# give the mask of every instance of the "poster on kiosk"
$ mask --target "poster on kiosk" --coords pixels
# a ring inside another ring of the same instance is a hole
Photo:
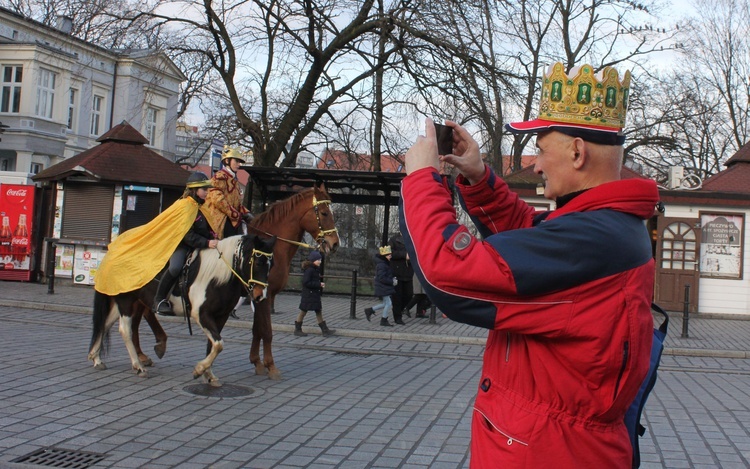
[[[35,191],[33,185],[0,184],[0,280],[20,280],[29,281],[31,277],[31,238]]]

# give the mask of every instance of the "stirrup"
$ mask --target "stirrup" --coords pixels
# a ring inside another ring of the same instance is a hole
[[[175,316],[171,303],[166,299],[162,299],[157,305],[155,309],[156,314],[166,316]]]

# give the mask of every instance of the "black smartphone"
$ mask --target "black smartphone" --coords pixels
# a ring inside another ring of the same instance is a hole
[[[439,155],[447,155],[452,153],[453,147],[453,131],[452,127],[436,123],[434,123],[435,128]]]

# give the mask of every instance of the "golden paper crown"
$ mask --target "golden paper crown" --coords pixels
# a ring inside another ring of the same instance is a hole
[[[245,160],[241,153],[238,149],[230,147],[229,145],[225,145],[223,150],[222,157],[222,162],[229,159],[236,159],[244,164]]]
[[[613,130],[621,130],[625,125],[631,77],[630,71],[626,71],[621,82],[619,79],[617,70],[611,67],[605,67],[596,75],[592,66],[587,64],[572,68],[569,75],[565,73],[563,63],[557,62],[549,68],[543,79],[538,119],[579,125],[603,127]]]
[[[387,245],[379,248],[379,252],[381,256],[385,256],[391,254],[392,254],[391,246]]]

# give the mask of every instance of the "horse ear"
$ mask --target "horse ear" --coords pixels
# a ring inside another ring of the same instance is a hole
[[[327,192],[324,182],[319,182],[321,183],[317,185],[316,188],[317,189],[323,192]]]

